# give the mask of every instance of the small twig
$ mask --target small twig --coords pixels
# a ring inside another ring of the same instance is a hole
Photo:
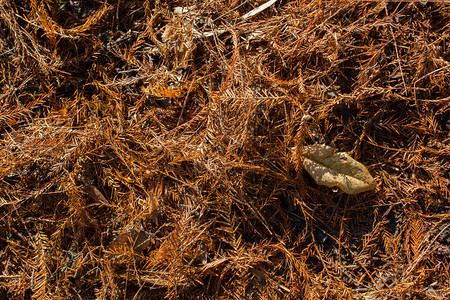
[[[252,17],[253,16],[263,11],[273,5],[277,0],[271,0],[267,2],[252,10],[243,16],[242,17],[243,20],[245,20]]]
[[[407,93],[407,89],[406,84],[403,73],[401,61],[398,53],[398,49],[395,37],[393,30],[391,26],[389,26],[390,31],[393,39],[395,49],[398,62],[399,66],[399,68],[403,83],[405,91],[405,96]],[[386,16],[388,16],[388,12],[387,5],[385,8]]]
[[[431,72],[424,75],[415,81],[413,85],[414,97],[415,101],[415,105],[418,106],[418,102],[416,94],[416,84],[423,79],[433,74],[445,69],[450,68],[450,65],[448,65],[443,67],[442,67],[435,70]]]
[[[406,275],[402,276],[404,278],[408,277],[418,264],[422,261],[424,257],[429,251],[436,241],[441,235],[450,225],[450,223],[449,223],[437,234],[436,235],[428,244],[428,245],[425,250],[421,252],[420,256],[416,259],[414,261],[412,265],[410,265],[406,271]],[[429,239],[425,238],[420,245],[421,246]],[[441,222],[439,222],[433,227],[437,227]]]
[[[407,88],[402,68],[402,64],[398,53],[398,49],[394,33],[393,32],[392,27],[390,27],[390,29],[393,39],[395,49],[400,71],[404,87],[405,92],[405,96],[407,93]]]

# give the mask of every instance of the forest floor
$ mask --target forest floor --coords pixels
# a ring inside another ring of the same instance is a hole
[[[78,0],[0,1],[0,299],[450,299],[450,3],[420,1],[398,2],[376,1],[268,1],[267,8],[254,11],[266,0],[172,0],[164,1]],[[338,189],[318,185],[303,168],[302,155],[305,145],[326,144],[347,153],[366,167],[377,182],[376,189],[349,196]]]

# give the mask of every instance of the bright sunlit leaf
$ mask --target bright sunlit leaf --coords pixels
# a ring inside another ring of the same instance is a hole
[[[336,152],[338,150],[329,146],[316,144],[317,145],[305,146],[303,154],[303,164],[307,172],[310,174],[317,184],[329,187],[337,187],[347,194],[356,194],[374,189],[378,185],[364,165],[351,158],[346,152]]]

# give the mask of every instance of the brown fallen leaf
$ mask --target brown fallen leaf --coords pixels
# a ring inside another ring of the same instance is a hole
[[[85,184],[84,186],[85,190],[88,194],[94,201],[99,202],[103,204],[109,204],[109,202],[101,192],[94,186],[89,184]]]
[[[146,249],[149,245],[151,241],[150,234],[143,230],[132,229],[123,233],[118,236],[108,245],[107,250],[115,254],[123,252],[125,248],[133,248],[135,251],[140,253]]]
[[[306,170],[312,177],[317,184],[329,187],[337,187],[347,194],[356,194],[374,189],[377,185],[377,183],[363,164],[360,163],[352,158],[345,152],[337,152],[337,149],[324,145],[317,144],[304,147],[303,155],[303,164]]]

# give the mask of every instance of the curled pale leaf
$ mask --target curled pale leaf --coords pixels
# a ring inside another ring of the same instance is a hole
[[[317,184],[329,187],[337,187],[347,194],[356,194],[374,189],[378,185],[364,165],[353,159],[346,152],[337,152],[337,149],[331,147],[326,145],[318,145],[305,146],[303,154],[303,164],[306,170],[312,177]]]

